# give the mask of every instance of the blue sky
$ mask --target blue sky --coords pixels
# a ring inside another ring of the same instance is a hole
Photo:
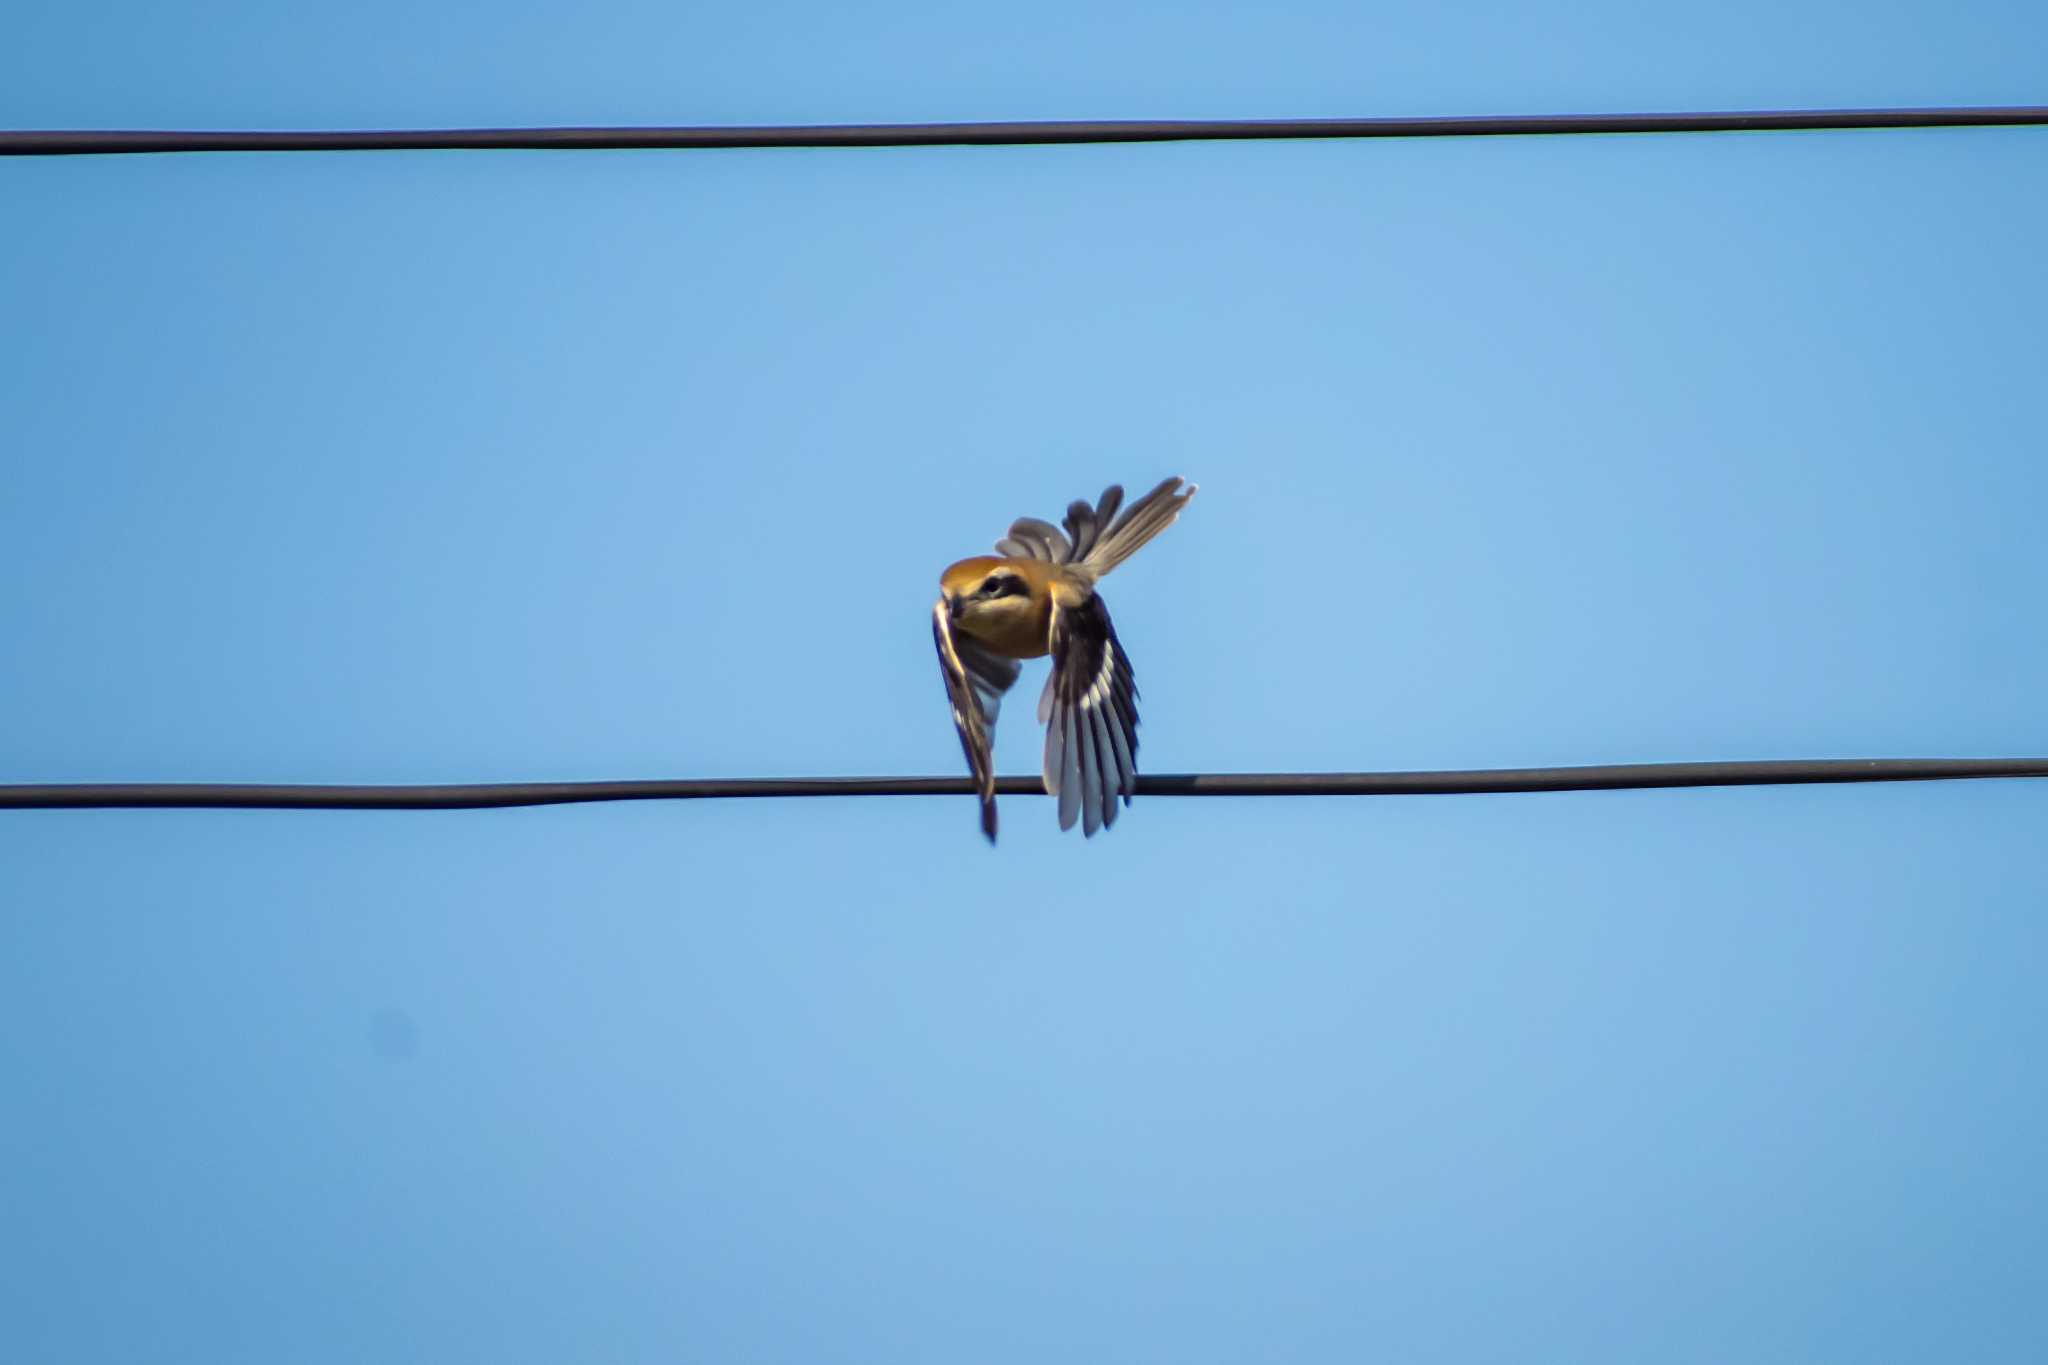
[[[924,617],[940,567],[1110,481],[1199,480],[1191,512],[1105,586],[1145,692],[1143,765],[1161,773],[2040,751],[2044,139],[2038,130],[863,152],[381,155],[23,160],[1,165],[1,534],[18,591],[0,597],[0,780],[431,781],[958,771]],[[1059,837],[1047,802],[1007,798],[1002,847],[983,846],[966,799],[629,806],[454,814],[47,812],[0,816],[1,1334],[20,1359],[1330,1360],[2039,1358],[2043,1248],[2045,787],[1981,784],[1369,801],[1142,801],[1105,837]],[[333,126],[1513,112],[2039,101],[2041,21],[2016,5],[1531,9],[1523,7],[808,9],[131,6],[32,15],[0,61],[5,126]],[[1004,771],[1034,771],[1039,737],[1013,705],[997,740]]]

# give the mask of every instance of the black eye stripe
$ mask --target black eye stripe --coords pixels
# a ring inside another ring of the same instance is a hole
[[[991,598],[1022,594],[1025,590],[1025,586],[1021,578],[1014,575],[1004,575],[991,578],[984,583],[981,590],[982,595]]]

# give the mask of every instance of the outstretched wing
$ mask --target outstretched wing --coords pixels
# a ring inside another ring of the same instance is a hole
[[[1136,689],[1132,670],[1100,596],[1092,593],[1078,605],[1063,605],[1055,598],[1050,633],[1052,668],[1039,705],[1039,718],[1047,724],[1044,770],[1047,791],[1057,796],[1061,829],[1071,828],[1079,816],[1086,836],[1114,823],[1120,799],[1126,806],[1135,792],[1137,737]]]
[[[996,842],[997,823],[992,748],[992,733],[1003,695],[1016,680],[1022,665],[987,652],[969,637],[953,633],[945,602],[934,606],[933,621],[934,638],[952,715],[981,802],[981,826],[990,843]]]

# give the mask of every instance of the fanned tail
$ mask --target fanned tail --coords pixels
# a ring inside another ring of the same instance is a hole
[[[1122,495],[1121,487],[1111,486],[1091,514],[1080,515],[1086,504],[1077,503],[1070,507],[1066,521],[1075,545],[1074,562],[1096,579],[1108,573],[1174,522],[1198,488],[1177,476],[1166,480],[1115,517]]]

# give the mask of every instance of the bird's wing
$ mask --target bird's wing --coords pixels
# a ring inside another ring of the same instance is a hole
[[[1043,777],[1048,791],[1057,796],[1060,828],[1071,828],[1079,816],[1086,836],[1115,821],[1119,799],[1127,806],[1136,788],[1137,694],[1132,670],[1100,596],[1092,593],[1080,603],[1064,604],[1055,596],[1050,631],[1051,671],[1039,705],[1039,717],[1047,726]]]
[[[933,625],[935,644],[954,722],[980,798],[982,830],[992,844],[996,839],[997,821],[991,736],[1003,694],[1014,684],[1022,666],[1017,662],[994,655],[963,634],[955,635],[944,601],[934,606]]]

